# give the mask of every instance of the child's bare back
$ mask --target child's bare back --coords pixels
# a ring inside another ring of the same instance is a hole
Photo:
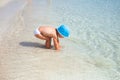
[[[47,26],[41,26],[37,29],[41,32],[41,34],[47,37],[52,37],[50,38],[55,37],[57,38],[56,31],[57,30],[53,27]]]

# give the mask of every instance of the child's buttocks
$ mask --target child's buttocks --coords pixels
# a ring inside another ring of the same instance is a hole
[[[34,30],[34,34],[40,34],[40,30],[39,32],[38,28]]]

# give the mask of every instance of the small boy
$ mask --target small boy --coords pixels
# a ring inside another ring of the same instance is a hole
[[[59,38],[69,37],[70,33],[69,28],[64,25],[59,26],[58,28],[56,28],[49,26],[41,26],[34,31],[35,38],[36,37],[40,39],[45,40],[46,40],[45,44],[46,48],[50,49],[51,47],[51,41],[52,37],[53,39],[54,46],[56,50],[60,50],[61,46],[60,48],[59,42]]]

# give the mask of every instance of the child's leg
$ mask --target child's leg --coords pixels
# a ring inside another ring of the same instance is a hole
[[[35,34],[35,38],[36,37],[40,39],[45,40],[48,38],[40,34]]]
[[[39,38],[40,40],[41,38],[40,34],[35,34],[35,37]]]
[[[46,48],[50,49],[51,47],[51,38],[48,39],[50,40],[46,40],[45,44]]]

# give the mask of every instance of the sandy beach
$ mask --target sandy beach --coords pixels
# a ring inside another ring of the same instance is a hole
[[[32,9],[30,9],[28,4],[24,5],[24,8],[22,4],[22,7],[21,5],[24,1],[22,3],[20,2],[19,1],[17,2],[20,3],[20,7],[21,8],[17,7],[21,10],[15,9],[14,10],[14,15],[9,16],[4,18],[5,14],[0,14],[1,19],[0,20],[1,29],[0,36],[0,80],[120,80],[120,77],[113,76],[113,74],[117,74],[112,72],[111,71],[109,67],[109,66],[102,68],[101,65],[97,64],[93,61],[92,61],[90,57],[82,52],[81,53],[80,47],[73,42],[69,39],[62,39],[60,40],[61,42],[62,48],[60,51],[56,51],[55,52],[54,47],[51,49],[46,49],[44,45],[44,41],[38,39],[34,37],[33,32],[35,28],[36,27],[30,27],[34,25],[32,24],[32,20],[29,20],[29,24],[26,25],[26,20],[24,17],[30,14],[29,11]],[[10,10],[6,9],[6,7],[3,7],[2,10],[0,10],[2,13],[6,13],[7,12],[11,14]],[[23,13],[27,11],[28,11],[28,12],[29,13],[24,15]],[[14,3],[9,3],[15,5],[16,3],[12,2]],[[8,9],[12,9],[12,6],[11,8]],[[29,26],[30,28],[27,27]]]
[[[4,1],[6,0],[0,0],[0,7],[4,7],[6,5],[10,2],[14,0],[10,0]]]

